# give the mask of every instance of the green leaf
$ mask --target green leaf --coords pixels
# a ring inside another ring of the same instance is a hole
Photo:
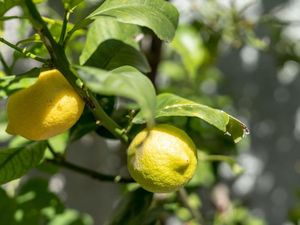
[[[63,205],[58,196],[48,190],[49,184],[48,185],[48,180],[40,178],[31,178],[19,188],[18,193],[16,197],[16,202],[18,203],[18,207],[23,209],[26,210],[29,217],[33,214],[32,211],[35,213],[42,214],[43,210],[42,209],[47,208],[51,206],[59,213],[61,213],[64,209]],[[40,209],[41,210],[34,210],[36,209]],[[36,223],[32,223],[30,224],[34,224]]]
[[[190,26],[181,26],[177,31],[173,41],[172,40],[171,46],[180,56],[185,67],[191,77],[194,78],[196,76],[200,66],[204,64],[208,57],[208,51],[203,44],[200,34],[196,29]]]
[[[39,74],[40,73],[40,69],[39,68],[35,68],[25,73],[17,75],[6,76],[0,77],[0,99],[8,96],[21,89],[26,88],[33,84],[36,80],[36,78]]]
[[[86,27],[94,21],[91,19],[83,19],[81,20],[72,27],[70,31],[67,32],[67,34],[66,38],[71,39],[72,35],[77,31],[84,28],[85,27]]]
[[[87,214],[79,213],[78,211],[70,209],[66,209],[63,213],[58,215],[54,217],[48,225],[90,225],[94,224],[93,221],[92,217]]]
[[[85,0],[63,0],[64,8],[68,10],[69,10],[75,7],[80,4],[80,3],[84,1]]]
[[[132,192],[130,192],[126,195],[124,197],[117,206],[110,220],[106,225],[139,225],[143,224],[144,220],[146,217],[147,212],[151,204],[153,196],[153,194],[144,190],[140,188]]]
[[[135,39],[140,32],[139,28],[134,25],[121,23],[113,18],[107,17],[101,17],[93,22],[92,26],[89,28],[86,41],[85,46],[80,57],[80,65],[86,65],[96,67],[109,70],[125,65],[129,65],[137,68],[141,71],[146,73],[150,71],[150,67],[145,56],[139,51],[139,46]]]
[[[22,1],[20,0],[0,0],[0,17],[4,15],[7,11],[13,7],[18,5],[22,3]],[[37,4],[38,3],[40,3],[44,1],[45,0],[34,0],[33,2]]]
[[[150,72],[150,67],[145,56],[140,52],[136,49],[129,45],[123,42],[118,40],[112,39],[105,41],[99,45],[97,49],[84,65],[100,68],[102,69],[111,70],[123,66],[132,66],[136,68],[145,73]]]
[[[0,16],[3,16],[8,10],[17,5],[20,3],[20,0],[0,0]]]
[[[19,5],[20,4],[20,0],[0,0],[0,17],[3,17],[6,12],[15,6]],[[0,20],[0,35],[3,36],[4,30],[4,21],[2,20]]]
[[[137,102],[141,109],[141,117],[143,118],[151,125],[153,124],[156,99],[155,90],[150,80],[144,75],[134,68],[129,66],[124,66],[118,68],[111,71],[106,71],[102,70],[92,67],[77,67],[80,77],[85,81],[87,86],[94,92],[99,94],[108,95],[119,96],[127,98],[133,100]]]
[[[23,176],[26,173],[32,168],[40,164],[42,157],[43,159],[44,152],[46,148],[46,142],[34,142],[23,147],[15,148],[9,148],[0,150],[0,184],[2,184]]]
[[[186,73],[186,72],[183,66],[177,62],[173,60],[164,60],[160,62],[158,69],[158,76],[163,76],[165,80],[166,79],[173,80],[179,82],[186,79],[187,78]]]
[[[100,17],[93,22],[88,31],[87,36],[86,42],[84,48],[80,57],[80,65],[84,64],[91,56],[96,50],[99,45],[103,42],[110,39],[117,39],[133,47],[138,48],[138,45],[135,40],[135,36],[141,33],[137,26],[129,24],[120,23],[116,19],[109,17]]]
[[[240,121],[221,110],[215,109],[192,101],[178,96],[173,94],[166,93],[160,94],[157,98],[157,103],[156,107],[155,118],[174,116],[196,117],[203,120],[222,131],[227,135],[231,136],[236,143],[240,141],[245,135],[249,133],[248,128]],[[139,113],[135,118],[133,122],[136,123],[142,123],[144,122]]]
[[[10,225],[14,224],[15,220],[14,215],[16,208],[15,202],[11,199],[9,197],[4,190],[0,187],[0,200],[1,198],[0,205],[0,221],[5,221],[5,223],[6,225]]]
[[[97,16],[108,16],[116,18],[119,21],[125,23],[129,23],[147,27],[154,31],[154,32],[160,39],[169,41],[173,38],[178,22],[178,13],[176,8],[171,4],[163,0],[128,0],[124,1],[114,0],[106,0],[103,4],[88,16],[87,18],[94,18]]]
[[[48,221],[53,219],[57,215],[61,214],[64,209],[64,205],[60,200],[58,196],[48,190],[49,185],[47,180],[38,178],[33,178],[35,179],[30,179],[19,188],[17,194],[14,199],[17,204],[17,211],[19,212],[19,216],[16,219],[17,222],[13,223],[16,224],[25,225],[30,224],[41,224],[41,221]]]
[[[4,221],[6,225],[27,225],[31,224],[33,225],[37,224],[60,225],[92,225],[93,223],[91,216],[74,210],[65,208],[64,204],[57,195],[49,190],[49,184],[47,180],[38,178],[32,178],[27,180],[19,186],[12,197],[8,197],[4,190],[0,188],[0,221]]]

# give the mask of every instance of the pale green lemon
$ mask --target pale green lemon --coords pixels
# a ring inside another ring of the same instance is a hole
[[[40,73],[37,81],[31,86],[15,93],[8,98],[7,108],[8,124],[6,131],[11,134],[16,135],[20,135],[31,140],[43,140],[64,132],[74,125],[81,115],[84,107],[84,102],[81,98],[58,70],[54,69]]]
[[[193,142],[186,133],[182,130],[170,125],[163,124],[156,126],[150,130],[146,129],[137,134],[131,143],[128,149],[128,168],[129,172],[136,182],[137,182],[145,189],[149,191],[161,193],[166,192],[172,192],[177,190],[183,186],[193,177],[197,164],[197,155],[196,148]]]

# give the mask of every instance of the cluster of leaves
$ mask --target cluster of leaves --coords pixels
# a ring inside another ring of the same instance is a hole
[[[8,225],[44,224],[69,225],[73,224],[82,225],[89,225],[93,224],[92,218],[86,214],[82,214],[74,210],[66,208],[57,195],[48,190],[48,181],[43,179],[39,179],[32,179],[21,185],[18,189],[18,191],[11,196],[6,193],[1,187],[0,190],[0,199],[1,197],[0,208],[1,212],[0,219]]]
[[[98,103],[109,117],[122,127],[121,133],[127,135],[129,140],[144,127],[163,122],[174,124],[186,130],[196,143],[205,153],[201,153],[204,159],[208,159],[210,154],[217,154],[234,156],[237,152],[235,143],[239,142],[248,132],[247,127],[237,119],[221,110],[215,109],[230,107],[230,99],[217,93],[216,89],[222,77],[221,73],[213,63],[218,55],[219,45],[230,40],[256,40],[256,44],[261,42],[254,35],[251,27],[245,31],[245,23],[233,24],[233,21],[241,21],[237,12],[229,9],[222,18],[232,18],[232,20],[219,19],[220,15],[209,16],[178,26],[178,12],[172,4],[163,0],[130,0],[126,1],[108,0],[93,5],[81,0],[64,0],[65,17],[63,21],[55,14],[43,18],[53,38],[65,52],[72,68],[84,84],[96,97]],[[134,189],[125,194],[109,224],[156,224],[174,217],[191,225],[203,220],[196,212],[206,210],[196,192],[198,188],[212,187],[218,180],[217,170],[219,163],[212,163],[206,160],[200,160],[196,174],[187,187],[187,192],[158,196],[139,189]],[[81,118],[71,130],[61,136],[42,142],[29,143],[25,140],[0,134],[2,139],[10,141],[9,148],[0,150],[0,184],[16,179],[27,173],[32,168],[48,162],[54,157],[49,152],[49,146],[63,155],[66,148],[69,144],[92,132],[107,138],[116,138],[108,127],[98,125],[90,110],[85,109]],[[0,17],[13,6],[20,6],[23,10],[20,26],[20,40],[15,45],[42,57],[50,57],[40,35],[23,32],[31,29],[32,12],[26,6],[25,1],[13,0],[2,0],[0,4]],[[0,78],[0,98],[6,98],[14,92],[31,84],[39,73],[39,67],[19,75],[13,75],[17,61],[24,58],[20,52],[13,55],[12,65],[8,65],[2,56],[3,74]],[[226,224],[262,224],[251,217],[245,208],[234,205]],[[33,209],[51,207],[51,211],[43,210],[32,218],[47,221],[68,213],[64,208],[57,209],[53,206],[45,205],[40,206],[35,201]],[[216,212],[213,216],[204,214],[205,219],[217,225],[225,219]],[[240,172],[234,159],[223,157],[235,171]],[[6,127],[5,113],[1,111],[0,127]],[[73,13],[75,23],[68,21],[71,13]],[[6,197],[7,201],[17,201],[21,192],[13,200]],[[17,212],[20,206],[14,206],[11,212]],[[162,41],[172,41],[171,44],[162,45]],[[237,31],[228,30],[228,23]],[[158,75],[150,80],[146,75],[153,76]],[[52,58],[46,66],[54,63]],[[43,190],[48,193],[44,183]],[[158,51],[154,51],[156,45],[158,45]],[[25,217],[17,216],[12,219]],[[227,21],[225,24],[219,21]],[[215,24],[212,30],[211,24]],[[33,1],[37,3],[44,1]],[[55,202],[56,197],[52,196]]]

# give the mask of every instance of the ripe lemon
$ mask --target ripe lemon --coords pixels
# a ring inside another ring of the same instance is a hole
[[[192,177],[195,171],[197,164],[197,155],[196,148],[193,142],[184,131],[173,126],[165,124],[161,124],[156,126],[150,130],[146,129],[137,134],[129,146],[127,154],[128,158],[128,169],[131,176],[145,189],[152,192],[164,193],[165,192],[172,192],[177,190],[187,183]]]
[[[8,125],[6,131],[11,134],[16,135],[20,135],[31,140],[44,140],[61,133],[67,130],[74,125],[81,115],[85,104],[81,98],[58,70],[54,69],[40,73],[37,81],[31,86],[25,89],[20,90],[9,97],[7,105]]]

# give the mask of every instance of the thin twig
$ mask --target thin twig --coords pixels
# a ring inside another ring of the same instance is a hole
[[[15,50],[19,52],[24,55],[24,56],[29,57],[37,61],[47,64],[49,61],[50,60],[39,57],[36,55],[25,49],[23,49],[19,47],[14,44],[13,44],[1,37],[0,38],[0,42],[1,42],[5,44]]]
[[[71,12],[70,10],[66,10],[64,14],[64,18],[61,32],[60,34],[59,45],[63,46],[64,41],[67,29],[67,27],[69,19]]]
[[[199,160],[204,161],[221,161],[226,162],[230,164],[236,163],[235,159],[232,158],[232,157],[224,155],[201,155],[200,157],[199,155]]]
[[[0,21],[4,21],[14,19],[22,19],[25,17],[17,16],[2,16],[1,18],[0,16]]]
[[[53,159],[47,159],[46,161],[49,163],[63,167],[73,171],[79,173],[86,175],[94,179],[101,181],[111,182],[122,183],[131,183],[135,181],[130,178],[124,178],[120,176],[118,176],[106,175],[90,169],[82,167],[73,163],[69,162],[60,154],[55,152],[55,151],[51,145],[47,141],[47,146],[49,150],[52,154],[53,155]]]
[[[51,146],[49,142],[47,142],[47,147],[53,156],[55,158],[59,157],[59,154],[55,152],[55,151],[52,146]]]
[[[135,110],[131,110],[129,113],[128,118],[129,116],[129,121],[128,125],[124,131],[125,134],[128,134],[131,129],[133,125],[133,120],[137,113],[137,111]]]
[[[9,67],[4,58],[1,52],[0,53],[0,60],[3,66],[4,72],[7,74],[12,74],[11,68]]]
[[[66,168],[73,171],[90,177],[96,180],[106,182],[126,183],[131,183],[135,181],[129,178],[125,178],[118,176],[114,176],[102,174],[96,171],[86,168],[82,167],[67,161],[62,159],[48,159],[47,162]]]

